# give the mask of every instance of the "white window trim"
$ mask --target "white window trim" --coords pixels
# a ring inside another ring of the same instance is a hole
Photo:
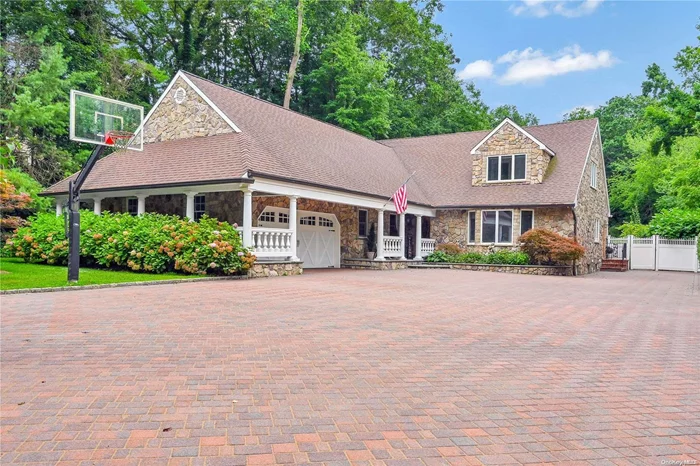
[[[516,154],[507,154],[486,156],[485,174],[487,183],[507,183],[520,182],[527,181],[528,177],[528,154],[518,153]],[[507,180],[501,180],[501,157],[512,157],[511,164],[511,179]],[[521,156],[525,156],[525,173],[524,178],[520,179],[514,179],[515,173],[515,156]],[[488,160],[491,158],[498,158],[498,180],[488,180]]]
[[[370,232],[369,231],[369,211],[366,209],[358,209],[358,215],[357,219],[358,223],[358,237],[361,238],[367,238],[367,234],[366,234],[364,235],[360,234],[359,230],[361,229],[359,227],[360,223],[360,212],[365,212],[366,218],[366,223],[365,227],[366,229],[366,233]]]
[[[475,219],[475,223],[474,234],[476,237],[477,213],[479,211],[473,210],[471,210],[467,212],[467,244],[477,244],[476,238],[470,238],[470,215],[474,213]]]
[[[520,211],[520,215],[519,236],[524,234],[522,231],[522,224],[523,226],[522,217],[522,213],[527,211],[532,212],[532,224],[531,229],[535,229],[535,213],[534,209],[521,209]]]
[[[600,243],[601,239],[601,224],[600,219],[595,219],[594,224],[594,243]]]
[[[598,188],[597,177],[598,179],[598,168],[597,163],[592,161],[591,164],[590,178],[591,176],[590,184],[592,188],[597,190]]]
[[[509,209],[486,209],[481,211],[480,219],[481,224],[480,239],[480,244],[485,245],[489,244],[502,245],[513,245],[514,232],[513,229],[513,221],[514,217],[513,214],[513,210]],[[498,242],[498,229],[500,216],[500,212],[511,212],[511,242]],[[483,242],[483,235],[484,231],[483,226],[483,216],[485,212],[496,212],[496,228],[494,242]]]

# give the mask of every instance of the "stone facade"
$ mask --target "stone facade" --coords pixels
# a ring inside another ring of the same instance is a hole
[[[303,266],[302,262],[292,262],[289,261],[285,262],[256,262],[248,272],[248,277],[253,278],[300,275],[303,273]]]
[[[392,260],[376,261],[368,259],[346,259],[341,264],[341,268],[358,269],[387,270],[399,270],[408,268],[411,263],[409,260]]]
[[[482,209],[474,209],[476,216],[476,240],[473,244],[468,242],[468,210],[438,210],[436,218],[432,219],[432,236],[437,240],[437,244],[452,243],[467,251],[480,252],[486,252],[491,246],[500,249],[513,249],[518,247],[520,233],[520,219],[522,210],[534,210],[534,227],[547,229],[568,237],[574,238],[574,219],[573,210],[567,207],[525,208],[498,208],[498,210],[508,210],[513,212],[513,243],[501,245],[488,243],[481,243],[481,225]]]
[[[584,170],[577,197],[577,204],[574,210],[576,217],[576,235],[579,243],[583,245],[586,251],[585,255],[577,264],[577,273],[582,274],[599,271],[604,257],[605,240],[608,232],[608,217],[609,213],[607,184],[605,176],[603,154],[598,134],[596,132]],[[597,188],[591,187],[591,167],[594,162],[597,167]],[[596,219],[600,225],[599,241],[595,242],[596,232]]]
[[[483,264],[450,264],[450,268],[464,270],[485,271],[507,273],[538,275],[573,276],[573,268],[570,266],[549,266],[527,265],[505,265]]]
[[[145,124],[143,142],[148,143],[197,137],[213,136],[219,134],[230,133],[234,131],[223,118],[214,111],[182,78],[178,79]],[[178,98],[183,98],[179,104],[176,98],[176,93]]]
[[[493,184],[487,182],[487,157],[497,155],[508,155],[525,154],[527,158],[526,163],[526,180],[517,182],[509,181],[505,183],[513,184],[534,184],[543,182],[551,156],[520,131],[507,122],[480,147],[477,154],[472,155],[473,159],[472,186],[479,186]]]
[[[366,256],[366,239],[359,236],[358,207],[303,198],[299,198],[297,202],[297,210],[302,210],[334,214],[340,223],[341,233],[341,259],[352,258],[362,258]],[[271,197],[253,197],[253,226],[257,226],[257,219],[267,206],[289,208],[289,198],[282,196],[273,196]],[[374,224],[376,232],[377,211],[372,209],[367,209],[369,219],[368,230],[370,225]]]

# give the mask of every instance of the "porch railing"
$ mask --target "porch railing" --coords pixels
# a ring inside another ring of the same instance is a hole
[[[436,240],[434,239],[422,239],[421,242],[421,248],[420,253],[421,257],[425,258],[431,254],[435,251],[436,244]]]
[[[292,230],[273,228],[254,227],[252,230],[252,244],[251,251],[258,257],[285,257],[294,255],[293,246],[291,241],[292,237]]]
[[[384,257],[391,258],[399,258],[403,256],[403,242],[401,237],[395,236],[386,236],[382,239],[384,240],[383,251]]]

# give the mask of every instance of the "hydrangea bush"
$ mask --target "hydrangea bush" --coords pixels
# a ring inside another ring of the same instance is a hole
[[[155,214],[145,214],[141,216],[106,212],[99,216],[85,210],[81,215],[81,265],[88,266],[128,269],[156,273],[175,271],[191,274],[208,274],[227,275],[243,273],[249,269],[255,261],[255,256],[245,249],[236,226],[204,216],[199,222],[191,222],[180,217]],[[19,228],[5,246],[6,253],[22,258],[29,262],[41,262],[49,264],[66,264],[68,256],[68,242],[65,236],[64,218],[44,212],[32,218],[29,225]]]

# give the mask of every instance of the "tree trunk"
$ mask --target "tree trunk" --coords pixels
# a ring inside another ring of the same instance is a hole
[[[283,107],[289,109],[291,97],[291,92],[298,62],[300,53],[301,38],[303,19],[303,0],[298,0],[297,13],[298,19],[295,43],[294,50],[288,74],[285,94],[284,99]]]

